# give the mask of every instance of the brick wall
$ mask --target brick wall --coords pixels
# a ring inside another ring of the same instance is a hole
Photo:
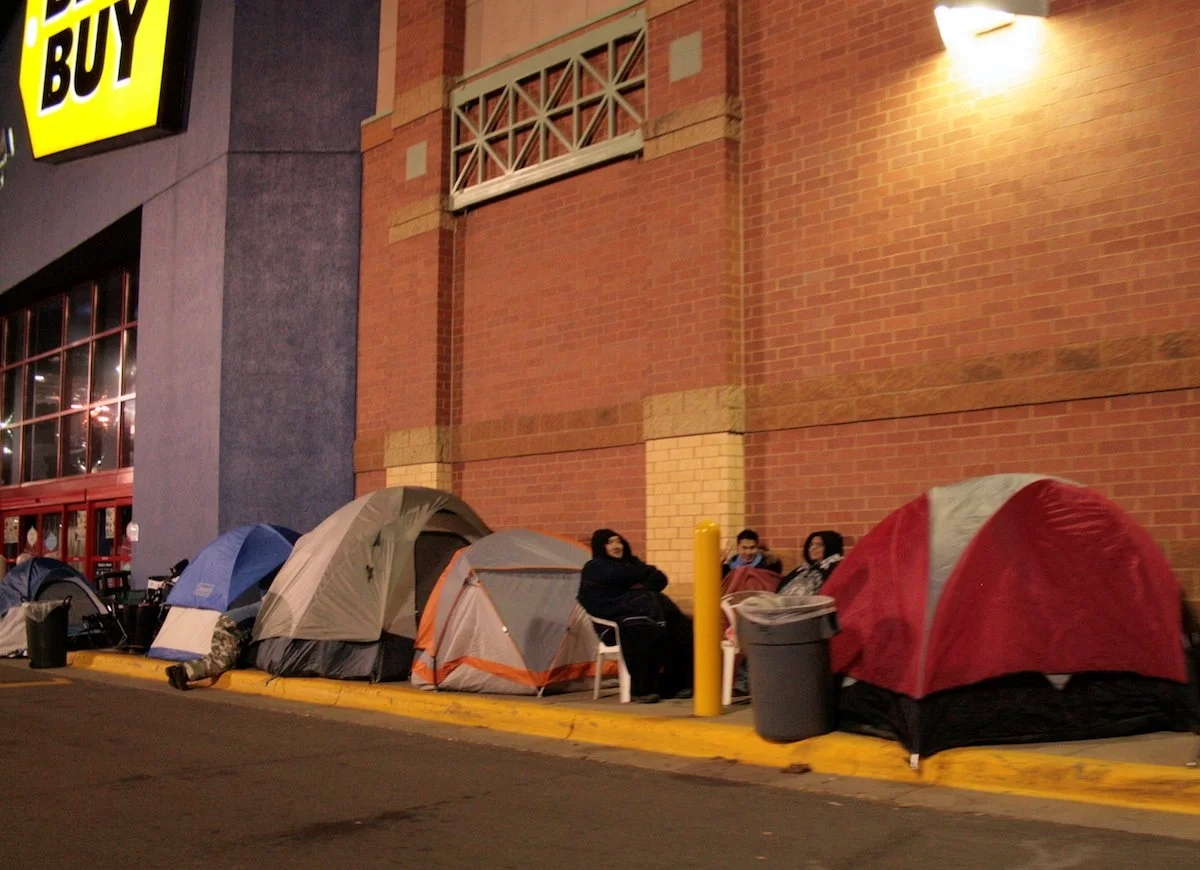
[[[748,380],[764,382],[1159,333],[1199,326],[1200,201],[1194,179],[1200,141],[1186,132],[1200,127],[1200,90],[1195,88],[1200,6],[1187,1],[1078,3],[1044,22],[1046,41],[1031,79],[987,98],[955,79],[955,67],[940,45],[928,3],[864,1],[856,3],[748,4],[746,14],[745,114]]]
[[[1194,482],[1200,477],[1200,391],[1192,390],[772,432],[746,437],[747,522],[768,537],[773,549],[784,551],[794,565],[805,535],[818,528],[836,528],[852,544],[885,516],[932,486],[993,473],[1028,472],[1058,475],[1094,488],[1124,507],[1154,537],[1174,565],[1191,598],[1200,600],[1200,498]]]
[[[462,292],[462,423],[642,400],[649,340],[645,326],[646,278],[649,255],[645,241],[646,215],[638,205],[645,172],[640,161],[620,162],[482,206],[460,219],[459,232],[463,235]]]
[[[588,543],[595,528],[612,527],[626,537],[639,555],[645,554],[645,517],[644,452],[641,445],[627,447],[463,463],[456,475],[456,490],[493,529],[520,527],[555,533]]]
[[[432,155],[429,178],[403,182],[404,151],[413,141],[444,142],[444,120],[401,117],[394,129],[376,121],[365,134],[359,485],[381,481],[387,433],[437,425],[450,432],[448,456],[405,460],[452,462],[454,487],[496,527],[526,525],[584,538],[598,525],[614,525],[644,551],[672,482],[657,480],[643,441],[745,434],[745,520],[790,559],[808,530],[834,526],[855,540],[886,514],[932,485],[997,471],[1047,471],[1098,487],[1146,526],[1200,601],[1196,413],[1200,376],[1200,166],[1199,6],[1189,0],[1058,0],[1042,22],[1028,75],[1004,88],[982,88],[962,61],[944,50],[927,0],[761,0],[646,0],[650,53],[644,157],[621,161],[425,222],[401,239],[394,222],[444,191],[444,171]],[[413,87],[462,65],[449,38],[411,39],[433,25],[402,4],[399,43],[417,57],[397,60],[397,107],[419,104]],[[640,408],[679,391],[734,390],[744,414],[726,415],[717,401],[711,424],[664,431]],[[671,82],[669,48],[698,33],[702,36],[702,70]],[[672,531],[704,518],[671,515]]]
[[[1200,125],[1200,93],[1194,86],[1200,38],[1200,6],[1186,1],[1055,3],[1028,79],[992,92],[979,90],[941,45],[926,3],[867,1],[856,3],[748,4],[744,21],[745,342],[751,435],[747,440],[747,521],[764,528],[774,545],[794,548],[813,527],[837,527],[854,537],[927,486],[997,471],[1049,471],[1095,486],[1131,511],[1166,551],[1194,598],[1200,599],[1200,533],[1194,477],[1200,440],[1194,423],[1195,391],[1197,369],[1189,357],[1179,378],[1147,377],[1149,356],[1117,350],[1187,344],[1200,322],[1200,192],[1194,181],[1200,142],[1185,132]],[[1051,386],[1068,369],[1088,384]],[[1059,374],[1038,368],[1046,359],[1058,360]]]

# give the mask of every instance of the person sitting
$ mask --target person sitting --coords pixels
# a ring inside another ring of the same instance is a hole
[[[663,591],[669,582],[666,575],[655,566],[644,563],[634,555],[627,541],[615,531],[606,528],[595,530],[591,540],[592,559],[582,567],[578,601],[589,615],[618,622],[623,659],[630,674],[632,700],[639,703],[656,703],[662,698],[690,698],[692,694],[692,622]]]
[[[224,672],[237,666],[242,655],[249,643],[256,617],[261,607],[261,600],[223,613],[218,619],[213,632],[211,649],[208,655],[166,668],[166,675],[173,688],[187,691],[190,682],[208,679],[215,681]]]
[[[764,546],[760,544],[760,538],[756,531],[748,528],[738,533],[734,551],[728,555],[723,564],[722,576],[738,568],[751,567],[781,573],[782,566],[780,560]]]
[[[806,539],[803,550],[804,561],[793,570],[784,576],[778,591],[782,594],[795,595],[816,595],[844,555],[842,536],[837,531],[824,530],[811,533]]]

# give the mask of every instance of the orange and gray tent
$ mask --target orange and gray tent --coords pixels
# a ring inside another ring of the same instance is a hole
[[[511,694],[540,694],[551,686],[557,687],[593,676],[598,642],[590,620],[577,602],[581,568],[590,557],[589,551],[572,541],[532,531],[517,529],[492,534],[458,552],[442,575],[422,616],[411,680],[419,688]]]
[[[320,676],[347,679],[394,680],[408,678],[419,611],[455,551],[489,534],[488,528],[470,507],[450,493],[421,487],[394,487],[374,491],[341,507],[299,540],[269,589],[255,624],[251,657],[255,666],[278,676]]]

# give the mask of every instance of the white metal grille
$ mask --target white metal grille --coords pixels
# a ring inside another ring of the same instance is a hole
[[[640,12],[600,28],[490,76],[458,88],[451,94],[450,207],[455,210],[600,163],[642,150],[641,126],[646,114],[646,28],[644,15]]]

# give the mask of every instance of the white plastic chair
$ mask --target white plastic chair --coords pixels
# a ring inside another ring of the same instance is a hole
[[[619,703],[631,703],[631,679],[621,651],[619,627],[616,622],[589,615],[596,633],[598,642],[594,676],[593,699],[599,699],[603,662],[606,657],[614,656],[618,664]],[[611,629],[613,641],[607,644],[604,640],[604,629]]]
[[[733,701],[733,685],[736,659],[740,651],[736,633],[736,618],[734,606],[741,601],[751,596],[767,594],[760,590],[744,590],[723,596],[719,604],[729,623],[731,630],[721,641],[722,655],[722,706],[730,706]]]

